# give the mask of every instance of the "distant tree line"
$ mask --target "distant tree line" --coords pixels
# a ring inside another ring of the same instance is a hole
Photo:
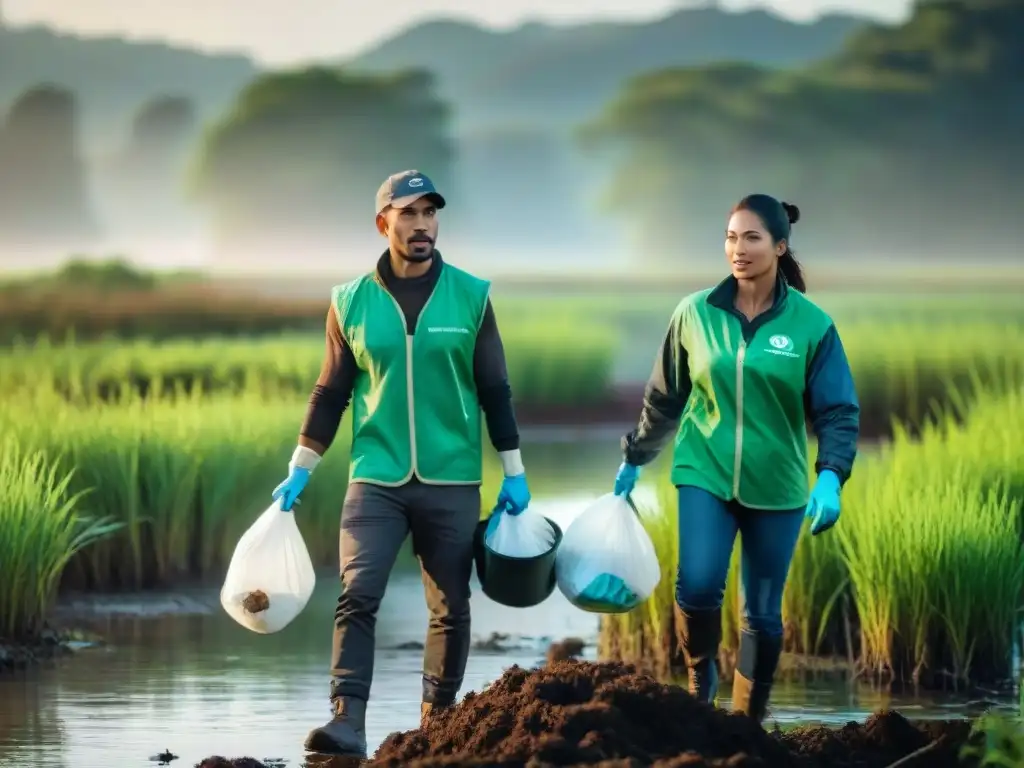
[[[736,64],[658,72],[633,80],[601,118],[582,131],[590,150],[615,159],[616,169],[607,204],[634,225],[640,248],[660,260],[720,257],[726,207],[747,192],[765,191],[799,203],[806,216],[793,235],[797,251],[852,258],[893,254],[978,261],[1018,254],[1024,231],[1019,212],[1024,202],[1024,47],[1024,5],[1018,0],[933,0],[917,3],[909,20],[899,27],[870,27],[854,35],[838,55],[805,71],[773,72]]]
[[[0,245],[42,244],[77,248],[86,246],[102,234],[102,218],[95,204],[88,164],[79,146],[78,107],[74,93],[50,84],[29,89],[10,108],[0,125]],[[190,101],[172,95],[153,100],[138,111],[123,149],[108,162],[123,195],[150,202],[152,210],[172,201],[179,186],[176,162],[192,149],[188,144],[195,129],[195,116]]]
[[[0,128],[0,232],[5,240],[15,242],[26,239],[57,242],[77,238],[87,239],[96,233],[96,219],[89,203],[86,174],[77,149],[76,107],[73,94],[63,89],[50,86],[40,86],[24,93],[11,107]]]
[[[807,215],[793,239],[798,251],[850,258],[887,252],[982,259],[977,243],[1020,251],[1024,144],[1024,9],[1019,0],[933,0],[917,4],[909,21],[898,27],[874,27],[855,34],[839,54],[808,69],[777,72],[736,64],[655,72],[632,81],[599,118],[582,129],[580,139],[599,165],[616,169],[604,187],[611,214],[635,228],[638,250],[666,263],[719,256],[725,208],[745,192],[766,191],[799,203]],[[202,130],[188,101],[168,95],[141,108],[122,152],[110,163],[126,196],[155,200],[181,194],[181,166],[188,160],[187,192],[212,223],[219,242],[244,250],[265,245],[342,242],[369,229],[373,192],[388,172],[418,167],[450,190],[460,177],[460,163],[474,168],[475,185],[463,188],[464,204],[452,207],[449,220],[471,217],[499,236],[525,223],[522,216],[510,215],[494,194],[510,199],[555,238],[566,229],[561,204],[596,181],[563,162],[557,142],[524,125],[454,143],[451,106],[439,97],[433,75],[415,70],[388,75],[360,75],[325,67],[264,75],[244,89],[222,119]],[[80,241],[96,234],[100,225],[77,144],[74,95],[59,88],[41,86],[24,94],[10,109],[0,132],[0,233],[8,239],[49,237]]]

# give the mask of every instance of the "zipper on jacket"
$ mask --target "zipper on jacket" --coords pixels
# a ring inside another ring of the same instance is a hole
[[[415,419],[414,380],[413,365],[413,352],[414,334],[410,334],[404,312],[392,293],[384,285],[379,283],[381,287],[391,300],[399,316],[405,330],[406,346],[406,357],[407,369],[406,374],[407,396],[407,406],[410,436],[410,456],[411,460],[410,477],[419,476]],[[423,319],[426,310],[437,291],[436,285],[420,311],[419,320]]]
[[[736,415],[735,448],[733,474],[733,498],[739,500],[740,478],[742,462],[743,436],[743,375],[746,347],[746,340],[740,342],[737,354],[736,373]]]

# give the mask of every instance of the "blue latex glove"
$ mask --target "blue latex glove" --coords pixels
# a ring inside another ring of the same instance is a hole
[[[838,475],[831,470],[826,469],[821,471],[812,490],[810,499],[805,511],[805,517],[811,520],[811,535],[816,535],[829,529],[836,523],[840,515],[840,492],[841,484]]]
[[[288,477],[274,489],[272,496],[273,500],[281,499],[281,506],[283,511],[291,511],[294,506],[299,504],[299,497],[309,482],[310,470],[302,467],[295,467],[290,470]]]
[[[526,473],[504,478],[498,495],[497,504],[497,509],[504,509],[508,514],[517,515],[521,513],[528,507],[531,497],[526,478]]]
[[[624,496],[629,496],[635,488],[640,472],[640,467],[624,462],[622,462],[615,479],[614,490],[615,495]]]

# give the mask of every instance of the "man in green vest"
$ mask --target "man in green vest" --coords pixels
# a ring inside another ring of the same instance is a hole
[[[389,244],[374,271],[333,289],[326,330],[327,350],[287,476],[273,495],[291,510],[336,434],[344,411],[351,401],[353,430],[349,486],[341,516],[340,569],[342,588],[335,615],[331,694],[333,719],[310,733],[304,746],[312,752],[366,757],[365,710],[372,681],[376,615],[399,550],[410,532],[421,567],[430,617],[424,656],[421,718],[426,719],[434,709],[453,705],[462,683],[470,645],[470,586],[474,533],[481,513],[482,451],[482,414],[506,474],[497,503],[515,515],[530,503],[502,343],[489,297],[489,283],[443,261],[435,246],[438,230],[437,213],[446,203],[426,175],[412,169],[389,177],[377,192],[376,225]]]

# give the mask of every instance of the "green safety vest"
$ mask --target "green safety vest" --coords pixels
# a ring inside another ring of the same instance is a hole
[[[400,486],[415,477],[425,483],[470,485],[482,483],[482,435],[481,414],[473,373],[474,348],[488,299],[490,283],[444,263],[436,285],[419,316],[414,334],[409,335],[401,307],[373,272],[332,290],[340,327],[359,367],[352,398],[353,430],[349,480],[387,486]]]
[[[692,294],[682,301],[673,316],[674,329],[687,355],[692,387],[674,443],[672,478],[674,485],[695,485],[726,501],[735,499],[749,508],[769,510],[795,509],[808,503],[808,451],[804,398],[808,368],[818,345],[832,324],[830,317],[804,295],[789,288],[780,280],[774,307],[750,323],[732,308],[732,284],[727,280],[716,288]]]

